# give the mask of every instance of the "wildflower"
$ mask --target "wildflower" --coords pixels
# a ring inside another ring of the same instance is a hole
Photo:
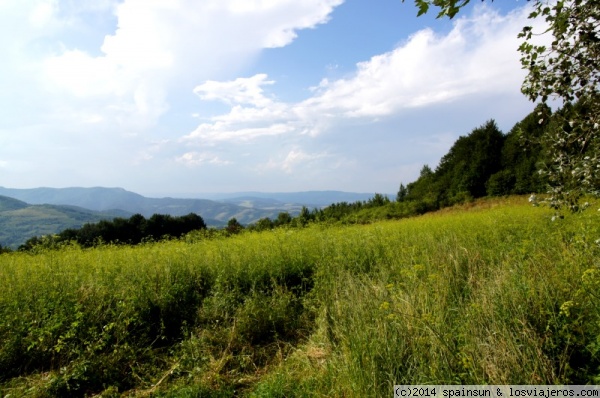
[[[571,313],[571,308],[576,304],[571,300],[570,300],[563,303],[560,308],[560,313],[565,316],[568,317],[569,317]]]
[[[538,200],[536,195],[532,193],[528,200],[532,205],[537,206],[538,204]]]

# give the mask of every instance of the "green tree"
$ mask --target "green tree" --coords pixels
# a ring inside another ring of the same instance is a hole
[[[244,227],[239,223],[235,217],[229,220],[226,229],[227,232],[232,234],[236,234],[242,231]]]
[[[421,168],[419,177],[416,181],[412,182],[407,185],[407,194],[406,199],[417,203],[416,213],[422,213],[439,208],[439,196],[438,185],[433,171],[430,166],[425,165]]]
[[[550,205],[555,208],[567,207],[573,210],[579,209],[578,202],[583,194],[600,195],[600,140],[598,133],[600,122],[600,3],[596,0],[533,0],[530,19],[543,19],[548,27],[544,32],[534,32],[532,26],[524,26],[519,36],[525,40],[519,48],[522,66],[528,72],[522,86],[522,91],[532,102],[540,99],[544,104],[550,99],[557,99],[565,103],[578,102],[579,111],[568,114],[554,129],[550,129],[540,138],[548,153],[547,163],[540,171],[545,174],[550,184]],[[419,15],[427,13],[432,5],[439,8],[438,17],[453,17],[471,0],[415,0]],[[550,34],[553,38],[550,46],[534,43],[536,36]]]
[[[446,205],[459,202],[469,197],[478,198],[486,195],[486,183],[492,175],[500,170],[500,160],[504,137],[494,121],[490,120],[486,124],[475,129],[467,136],[461,136],[454,144],[449,151],[441,160],[434,174],[438,182],[441,205]]]
[[[502,150],[502,157],[501,161],[502,167],[502,175],[492,176],[494,182],[505,183],[504,188],[499,190],[492,188],[493,192],[487,191],[491,195],[526,194],[543,192],[547,185],[546,179],[542,177],[538,170],[545,160],[546,155],[541,144],[541,139],[549,128],[552,113],[550,108],[544,104],[539,104],[532,112],[514,126],[507,135]]]
[[[600,195],[600,141],[598,134],[600,118],[600,3],[595,0],[568,0],[552,2],[536,0],[530,18],[543,18],[549,26],[547,32],[553,36],[553,41],[549,47],[532,43],[536,34],[530,26],[524,27],[520,35],[525,41],[519,49],[522,55],[521,61],[523,66],[528,72],[522,87],[523,93],[532,101],[540,99],[545,103],[549,98],[555,98],[567,103],[577,102],[572,112],[555,115],[557,120],[556,126],[547,133],[544,140],[548,154],[548,163],[543,171],[550,181],[551,205],[556,208],[567,206],[573,210],[577,210],[580,197],[585,194]]]
[[[276,226],[280,226],[289,224],[293,221],[291,215],[287,212],[280,212],[277,218],[274,222],[275,227]]]
[[[396,197],[396,201],[398,202],[402,202],[406,200],[406,197],[408,193],[408,189],[405,187],[403,183],[401,183]]]
[[[7,247],[3,247],[0,243],[0,254],[4,253],[8,253],[11,252],[11,249]]]
[[[273,229],[275,225],[273,221],[270,218],[267,217],[259,219],[255,224],[254,227],[255,230],[260,231],[268,230]]]
[[[383,194],[377,193],[374,196],[367,201],[367,207],[380,207],[385,205],[390,202],[389,198]]]
[[[301,210],[299,215],[296,218],[297,227],[298,226],[305,226],[311,221],[314,219],[314,216],[306,206],[303,206]]]
[[[459,10],[470,2],[470,0],[415,0],[415,4],[419,10],[417,15],[420,16],[428,12],[430,7],[432,6],[439,8],[438,14],[438,18],[446,16],[452,18],[457,14]],[[402,0],[403,2],[406,0]]]

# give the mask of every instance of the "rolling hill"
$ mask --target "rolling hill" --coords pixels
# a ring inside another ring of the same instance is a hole
[[[56,233],[68,228],[80,228],[84,223],[97,222],[104,219],[112,219],[116,217],[129,217],[130,213],[120,210],[98,212],[74,206],[45,204],[41,205],[32,205],[16,199],[0,195],[0,244],[4,247],[15,249],[31,237],[52,234]]]
[[[247,224],[264,217],[276,217],[279,211],[288,211],[293,212],[297,209],[290,209],[283,203],[279,206],[274,206],[272,202],[269,208],[250,205],[246,199],[242,206],[234,202],[221,202],[205,199],[157,198],[150,198],[119,188],[106,188],[102,187],[86,188],[46,188],[16,189],[0,187],[0,195],[11,197],[32,204],[68,205],[81,207],[95,211],[111,211],[117,209],[133,214],[139,213],[146,217],[150,217],[154,214],[167,214],[175,216],[180,216],[192,213],[202,216],[208,225],[219,226],[225,225],[229,219],[234,217],[243,224]]]
[[[266,217],[275,219],[280,212],[287,212],[293,215],[298,214],[303,206],[311,208],[325,206],[335,202],[365,200],[372,195],[335,191],[319,191],[279,193],[244,192],[224,194],[212,194],[212,198],[217,199],[151,198],[120,188],[93,187],[51,188],[44,187],[27,189],[19,189],[0,187],[0,244],[14,249],[31,237],[57,233],[67,228],[78,228],[84,224],[117,217],[127,217],[137,213],[149,218],[154,214],[168,214],[174,216],[181,216],[191,213],[199,214],[208,226],[217,227],[225,226],[230,218],[235,218],[241,223],[246,225]]]

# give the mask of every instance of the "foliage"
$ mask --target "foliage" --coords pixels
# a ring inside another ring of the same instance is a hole
[[[231,218],[228,222],[227,227],[225,228],[228,233],[231,234],[235,234],[240,233],[243,229],[244,227],[238,222],[236,218]]]
[[[415,202],[417,206],[417,214],[485,196],[489,193],[486,188],[492,176],[500,171],[503,146],[506,138],[498,128],[494,121],[488,121],[486,124],[475,129],[468,135],[459,137],[449,151],[441,160],[435,171],[425,164],[417,180],[407,185],[403,201]],[[509,187],[499,188],[498,184],[492,180],[493,194],[509,194],[503,191]]]
[[[440,196],[439,201],[444,205],[455,203],[465,195],[475,198],[486,196],[486,183],[490,177],[500,169],[500,160],[504,137],[494,121],[489,121],[484,125],[475,129],[467,136],[459,137],[450,150],[441,160],[434,174],[439,185]]]
[[[577,102],[568,112],[556,114],[554,128],[546,130],[539,140],[547,152],[546,163],[539,169],[550,185],[548,203],[555,209],[568,208],[574,211],[581,209],[580,200],[583,195],[600,195],[600,138],[598,134],[600,123],[600,2],[589,0],[534,0],[529,19],[543,19],[548,27],[544,32],[534,32],[532,26],[524,26],[518,37],[525,40],[519,48],[522,66],[528,73],[522,85],[522,92],[532,101],[541,100],[544,104],[550,99],[558,100],[568,107]],[[440,9],[438,17],[453,17],[471,0],[414,0],[420,15],[426,13],[432,4]],[[553,38],[549,46],[537,43],[538,35],[550,34]],[[508,182],[500,175],[493,179],[492,190]],[[546,118],[540,116],[541,123],[546,123]]]
[[[111,221],[103,220],[97,223],[88,223],[77,229],[67,229],[53,236],[33,237],[19,247],[19,250],[30,250],[40,245],[51,247],[64,243],[75,242],[84,247],[90,247],[100,243],[111,243],[138,244],[146,240],[157,240],[166,237],[180,237],[194,230],[207,228],[202,218],[193,213],[179,217],[167,215],[155,214],[146,220],[141,214],[136,214],[127,219],[118,217]]]
[[[546,180],[538,171],[539,165],[544,163],[547,153],[541,143],[540,139],[547,131],[553,116],[550,108],[544,104],[539,104],[534,110],[521,121],[516,124],[507,135],[502,150],[500,175],[493,176],[492,186],[488,187],[488,194],[495,195],[540,193],[546,189]],[[493,183],[506,184],[504,188],[490,193],[489,189],[494,190]]]
[[[399,187],[399,189],[397,193],[396,200],[398,202],[402,202],[405,200],[408,193],[408,189],[406,187],[402,182]]]
[[[530,19],[543,18],[549,27],[545,33],[550,33],[553,39],[550,46],[534,43],[536,32],[529,26],[524,27],[520,35],[525,41],[520,47],[522,66],[529,71],[522,88],[523,93],[533,101],[540,99],[545,103],[550,98],[558,99],[567,104],[577,102],[576,106],[563,114],[558,124],[546,135],[544,140],[549,151],[549,162],[544,170],[551,184],[551,196],[549,200],[554,208],[565,206],[577,211],[580,197],[586,194],[600,195],[600,139],[597,134],[600,123],[600,5],[597,1],[579,0],[570,0],[553,2],[537,0],[534,4]]]
[[[598,341],[600,313],[598,298],[600,245],[592,239],[600,233],[594,214],[584,212],[554,224],[549,219],[550,210],[530,207],[524,198],[476,201],[464,207],[396,222],[385,222],[347,227],[310,223],[303,229],[280,228],[270,231],[192,240],[184,239],[130,246],[107,245],[86,250],[74,245],[31,253],[13,252],[0,256],[0,395],[29,397],[136,396],[176,397],[219,396],[388,396],[394,384],[432,383],[437,384],[597,384],[600,371]],[[371,212],[391,206],[409,206],[408,201],[367,209]],[[209,234],[208,229],[193,234]]]
[[[420,16],[427,13],[432,5],[439,8],[438,18],[446,16],[452,18],[458,13],[460,9],[470,2],[470,0],[415,0],[415,4],[419,10],[417,15]]]

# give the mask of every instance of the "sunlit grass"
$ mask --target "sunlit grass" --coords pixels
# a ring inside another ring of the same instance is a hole
[[[600,262],[600,225],[597,214],[591,211],[552,222],[550,211],[529,206],[523,197],[499,201],[481,201],[459,208],[405,220],[346,227],[313,226],[303,229],[283,229],[224,238],[153,243],[136,247],[112,246],[84,250],[74,247],[34,254],[16,253],[0,255],[0,384],[0,396],[87,396],[104,391],[105,396],[155,396],[178,397],[250,395],[255,396],[390,396],[393,384],[539,384],[600,382]]]

